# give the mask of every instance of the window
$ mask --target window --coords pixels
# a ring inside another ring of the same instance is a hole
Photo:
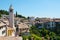
[[[4,34],[6,30],[5,30],[1,32],[3,33],[1,34]]]
[[[6,25],[3,26],[6,27]]]
[[[48,26],[49,27],[50,27],[49,23]]]
[[[13,10],[10,10],[11,13]]]
[[[1,29],[4,27],[2,26],[0,28]]]
[[[1,30],[1,26],[0,28]]]

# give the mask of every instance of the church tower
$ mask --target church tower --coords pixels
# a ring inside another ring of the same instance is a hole
[[[13,5],[10,5],[9,12],[9,26],[12,28],[14,28],[14,17],[13,10],[14,10],[12,6]]]
[[[14,28],[15,30],[14,21],[14,17],[13,10],[14,10],[12,6],[13,5],[10,5],[9,10],[9,27],[7,27],[7,36],[15,36],[15,35]]]

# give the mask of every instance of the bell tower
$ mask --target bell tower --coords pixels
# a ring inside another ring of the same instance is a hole
[[[14,10],[12,6],[13,5],[10,5],[9,12],[9,26],[13,28],[14,26],[14,17],[13,10]]]

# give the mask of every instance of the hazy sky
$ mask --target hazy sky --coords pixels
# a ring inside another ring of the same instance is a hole
[[[24,16],[29,16],[42,17],[52,17],[50,18],[57,17],[55,18],[60,17],[60,0],[0,0],[0,9],[9,10],[10,3],[11,5],[12,3],[14,10],[14,14],[17,10],[18,13],[23,15]]]

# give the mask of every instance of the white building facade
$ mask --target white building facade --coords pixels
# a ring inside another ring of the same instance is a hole
[[[4,23],[0,21],[0,36],[6,36],[6,27],[7,27],[5,23],[4,25]]]

